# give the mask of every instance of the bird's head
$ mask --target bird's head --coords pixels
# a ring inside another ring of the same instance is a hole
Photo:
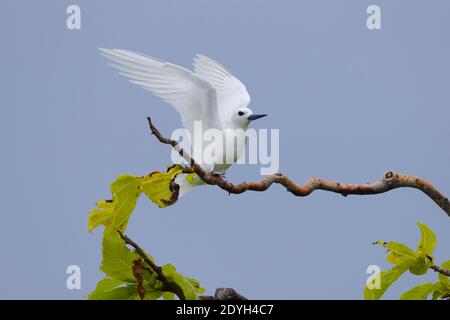
[[[254,114],[252,110],[246,107],[242,108],[240,108],[234,112],[232,119],[239,127],[247,128],[251,121],[267,116],[267,114]]]

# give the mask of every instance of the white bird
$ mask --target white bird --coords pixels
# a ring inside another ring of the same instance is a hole
[[[246,140],[245,135],[238,135],[236,140],[234,131],[240,129],[245,132],[248,128],[250,121],[266,116],[254,114],[248,107],[250,98],[245,86],[222,65],[212,59],[202,55],[195,55],[193,72],[183,67],[142,54],[125,50],[99,48],[103,55],[112,61],[111,65],[117,69],[133,83],[138,85],[149,91],[174,107],[180,115],[183,124],[191,136],[191,147],[194,151],[197,139],[194,135],[194,121],[201,121],[203,130],[216,129],[223,133],[224,137],[230,136],[235,144],[231,161],[223,161],[224,157],[228,159],[225,153],[225,147],[221,148],[222,152],[217,152],[213,157],[213,161],[201,163],[201,167],[206,171],[217,174],[224,174],[232,164],[240,158],[245,148]],[[195,187],[204,183],[196,176],[178,175],[175,181],[180,185],[180,196]]]

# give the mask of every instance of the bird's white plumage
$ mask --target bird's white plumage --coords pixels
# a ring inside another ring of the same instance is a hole
[[[130,51],[118,49],[100,49],[103,55],[112,61],[111,65],[132,82],[151,92],[173,106],[180,114],[183,125],[189,132],[191,136],[191,147],[195,151],[195,143],[198,137],[194,137],[194,121],[201,121],[203,130],[214,128],[222,131],[226,136],[230,134],[228,129],[247,129],[250,120],[241,116],[245,115],[247,117],[253,113],[247,107],[250,102],[250,97],[244,85],[235,77],[224,66],[212,59],[202,55],[197,55],[194,59],[194,72],[180,66],[142,54]],[[232,163],[224,163],[219,160],[223,158],[225,149],[218,151],[213,162],[200,164],[205,171],[224,173]],[[198,176],[188,181],[185,175],[180,174],[176,178],[176,183],[180,185],[180,196],[197,185],[204,184]],[[234,159],[235,162],[241,155],[245,145],[245,136],[237,140],[238,153]]]
[[[219,114],[226,128],[234,128],[233,124],[230,120],[233,112],[240,108],[247,107],[250,102],[250,97],[245,86],[222,65],[216,61],[203,55],[198,54],[194,59],[194,72],[212,85],[216,91]]]
[[[216,91],[209,82],[187,69],[152,57],[126,50],[112,49],[105,49],[101,48],[103,55],[112,61],[112,66],[119,70],[121,74],[129,78],[131,82],[136,84],[151,92],[173,106],[179,113],[184,126],[192,136],[194,120],[201,120],[205,129],[214,128],[222,129],[217,110],[217,96]]]

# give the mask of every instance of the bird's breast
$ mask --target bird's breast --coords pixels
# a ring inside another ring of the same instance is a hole
[[[223,143],[222,154],[219,154],[217,158],[217,163],[221,163],[230,165],[236,162],[242,155],[245,149],[246,142],[246,138],[245,131],[241,130],[233,130],[224,130],[224,139]]]

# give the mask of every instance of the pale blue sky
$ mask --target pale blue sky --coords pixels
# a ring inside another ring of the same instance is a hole
[[[150,94],[124,80],[99,54],[96,47],[113,47],[139,51],[189,67],[196,52],[215,58],[235,73],[246,85],[252,97],[252,110],[270,115],[255,126],[280,129],[280,170],[300,183],[312,176],[348,182],[373,181],[391,169],[424,177],[450,196],[449,104],[448,100],[450,67],[449,24],[449,1],[236,1],[32,1],[2,1],[0,18],[1,52],[1,173],[2,216],[0,280],[0,298],[84,299],[102,276],[99,267],[101,256],[101,231],[86,232],[87,214],[97,200],[109,198],[108,185],[118,174],[129,173],[140,175],[163,168],[170,162],[170,151],[147,133],[146,116],[151,115],[162,131],[167,134],[181,125],[175,110]],[[415,221],[422,221],[436,231],[439,240],[436,250],[437,260],[450,259],[449,219],[430,199],[415,190],[402,189],[376,196],[343,196],[319,191],[306,198],[295,198],[277,185],[267,192],[232,196],[212,186],[196,190],[173,206],[163,210],[141,198],[126,232],[162,264],[172,262],[182,273],[198,279],[211,294],[216,287],[232,287],[250,298],[325,299],[361,299],[368,265],[377,264],[386,269],[385,251],[370,244],[377,239],[401,241],[415,247],[420,235]],[[415,284],[436,278],[431,271],[424,277],[406,275],[385,294],[392,299]],[[258,165],[233,167],[226,176],[234,182],[260,178]],[[366,27],[366,6],[375,3],[382,7],[382,31],[369,31]],[[65,25],[67,5],[78,4],[82,11],[82,31],[68,31]],[[82,290],[67,290],[65,268],[74,263],[82,269]]]

